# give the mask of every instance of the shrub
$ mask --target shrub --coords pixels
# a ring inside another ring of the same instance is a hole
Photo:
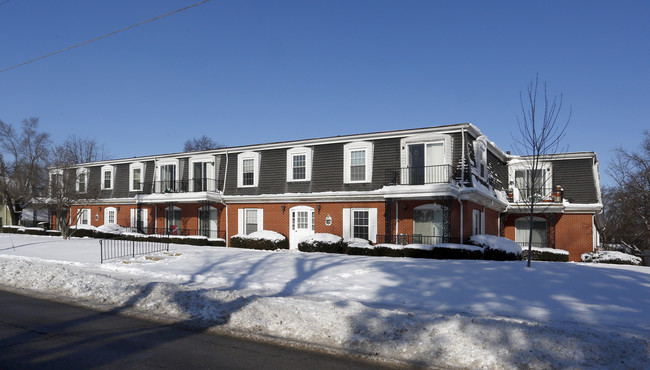
[[[288,239],[283,235],[276,232],[263,230],[261,231],[255,232],[248,235],[234,235],[230,240],[230,247],[264,250],[289,249]]]
[[[46,235],[45,229],[36,227],[37,228],[25,228],[24,231],[25,234],[34,235]]]
[[[2,227],[2,232],[5,233],[18,233],[18,230],[22,228],[18,226],[8,225],[6,225]]]
[[[346,253],[350,255],[363,255],[372,256],[376,255],[375,253],[374,246],[368,240],[357,238],[353,238],[355,239],[348,240],[347,245],[345,248]]]
[[[403,249],[401,245],[383,244],[378,244],[380,245],[375,245],[373,251],[375,252],[371,255],[379,256],[398,257],[404,257]]]
[[[346,245],[341,237],[331,234],[322,233],[318,234],[315,234],[300,241],[298,245],[298,249],[303,252],[313,252],[336,253],[345,253]]]
[[[511,260],[521,260],[522,249],[521,246],[513,241],[506,238],[489,235],[475,235],[470,238],[468,243],[471,245],[475,245],[483,248],[483,259],[488,260],[506,261]]]
[[[434,246],[432,252],[431,250],[430,258],[439,259],[464,259],[479,260],[483,258],[483,250],[481,247],[469,245],[449,244],[440,244],[435,246]]]
[[[642,259],[638,257],[620,252],[616,251],[601,251],[597,252],[591,252],[582,254],[581,257],[582,262],[595,263],[607,263],[611,264],[632,265],[641,265]]]
[[[569,252],[565,250],[548,248],[540,248],[532,247],[531,260],[536,261],[564,262],[569,262]],[[523,247],[521,259],[526,261],[528,257],[528,249]]]

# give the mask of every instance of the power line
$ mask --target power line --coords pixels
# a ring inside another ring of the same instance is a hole
[[[199,2],[171,12],[162,15],[145,21],[140,22],[130,26],[123,28],[78,44],[41,56],[4,69],[0,70],[0,73],[46,58],[81,46],[85,45],[130,29],[153,21],[158,20],[163,18],[186,10],[211,1],[212,0],[204,0]],[[7,2],[7,0],[0,4],[0,6]]]

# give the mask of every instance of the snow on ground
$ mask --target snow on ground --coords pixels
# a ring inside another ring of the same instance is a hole
[[[529,270],[523,262],[439,260],[341,255],[292,251],[264,251],[170,244],[170,251],[100,264],[99,243],[93,239],[73,239],[66,241],[55,237],[0,234],[0,283],[5,286],[63,296],[82,302],[96,302],[125,310],[145,312],[193,325],[203,325],[266,337],[278,337],[310,345],[399,360],[419,365],[465,368],[549,368],[586,367],[645,368],[650,361],[650,267],[595,264],[534,262]]]

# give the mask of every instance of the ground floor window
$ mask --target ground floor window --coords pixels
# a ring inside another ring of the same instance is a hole
[[[181,208],[173,206],[175,207],[167,207],[165,210],[165,221],[166,229],[167,233],[174,235],[181,235]]]
[[[78,217],[77,224],[80,225],[90,225],[91,223],[91,210],[89,209],[80,209],[82,210],[78,210]]]
[[[258,231],[263,230],[263,209],[238,209],[238,234],[243,234],[247,235],[254,232]]]
[[[377,227],[377,208],[343,208],[343,235],[344,239],[359,238],[369,240],[376,243]]]
[[[139,208],[134,208],[136,209],[131,209],[130,214],[130,226],[133,230],[132,231],[143,233],[147,233],[148,215],[148,209]]]
[[[116,208],[112,207],[107,207],[104,211],[104,224],[117,224],[116,217],[117,212]]]
[[[354,210],[353,213],[353,222],[352,227],[353,233],[352,238],[360,238],[368,240],[369,238],[369,210]]]
[[[444,214],[441,206],[434,204],[429,204],[414,208],[413,213],[413,235],[412,242],[418,244],[423,244],[434,245],[444,242]]]
[[[218,229],[217,208],[209,206],[204,206],[199,209],[199,235],[205,236],[209,238],[217,238]]]
[[[515,222],[515,241],[522,246],[527,246],[532,233],[532,246],[537,247],[547,247],[547,221],[543,218],[537,217],[533,217],[532,227],[531,229],[530,218],[528,217],[520,217]]]

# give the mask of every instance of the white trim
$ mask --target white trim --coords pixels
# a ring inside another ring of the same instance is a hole
[[[77,192],[82,193],[87,193],[88,191],[88,182],[89,172],[88,168],[83,167],[85,168],[78,168],[76,171],[76,175],[75,188]],[[80,192],[80,185],[79,176],[84,173],[84,180],[85,178],[84,185],[84,190]]]
[[[305,147],[295,147],[287,150],[286,163],[286,176],[287,182],[304,182],[311,181],[311,177],[313,161],[313,149]],[[293,179],[293,157],[297,155],[305,155],[305,179]]]
[[[135,228],[137,228],[137,217],[136,213],[138,210],[138,208],[132,208],[130,211],[130,227]],[[144,229],[146,230],[148,226],[148,209],[146,208],[141,208],[141,219],[143,226]]]
[[[373,142],[360,141],[358,142],[352,142],[344,145],[344,183],[369,183],[372,181],[373,165]],[[363,180],[351,180],[351,153],[354,151],[365,151],[365,174]]]
[[[112,190],[114,187],[115,175],[114,166],[112,165],[105,165],[101,167],[101,169],[100,186],[101,190]],[[108,187],[105,186],[105,174],[106,172],[110,172],[110,186]]]
[[[474,146],[474,153],[475,161],[474,166],[479,177],[485,180],[489,180],[488,160],[487,162],[488,147],[487,145],[488,141],[486,136],[482,135],[477,138],[476,139],[473,144]],[[484,172],[481,176],[481,166],[484,166]]]
[[[189,192],[197,191],[194,188],[194,163],[206,163],[210,164],[205,168],[207,173],[203,175],[208,179],[207,184],[207,191],[216,191],[216,176],[215,165],[216,161],[214,155],[203,155],[199,156],[194,156],[190,157],[189,162],[189,167],[188,171],[189,179]],[[201,190],[206,192],[206,189]]]
[[[353,222],[354,211],[368,211],[368,238],[371,242],[375,243],[377,234],[377,208],[343,208],[343,237],[345,241],[350,240],[353,236],[353,232],[354,220]]]
[[[132,192],[138,192],[143,191],[144,183],[145,164],[142,162],[137,162],[135,163],[131,163],[129,166],[129,175],[128,179],[129,183],[129,191]],[[135,189],[133,186],[133,173],[134,169],[140,169],[140,189]]]
[[[104,210],[104,225],[113,224],[117,224],[117,209],[114,207],[106,207]],[[109,217],[108,217],[110,212],[114,212],[114,222],[109,223],[108,221]]]
[[[237,159],[237,186],[241,188],[244,187],[257,187],[259,183],[260,159],[260,152],[245,152],[238,154]],[[243,174],[243,164],[244,160],[250,160],[251,158],[253,161],[253,185],[244,185]]]
[[[522,159],[522,160],[515,161],[508,164],[508,187],[514,189],[518,189],[520,193],[523,189],[516,188],[516,171],[524,170],[529,171],[533,170],[531,161]],[[544,171],[545,177],[543,188],[547,193],[542,195],[542,199],[549,198],[553,191],[552,185],[553,179],[552,162],[540,161],[538,164],[538,170]],[[520,196],[513,196],[513,202],[516,203],[520,201]],[[526,181],[528,181],[528,177],[526,177]]]
[[[242,208],[238,210],[238,234],[244,235],[246,230],[245,228],[246,222],[246,211],[257,211],[257,231],[264,230],[263,213],[264,215],[263,209],[255,208]]]
[[[91,213],[91,209],[83,208],[85,209],[78,209],[77,212],[77,223],[76,221],[77,226],[82,225],[90,225],[92,224],[91,219],[92,215]],[[88,218],[87,216],[88,223],[82,223],[84,213],[87,214]]]
[[[401,139],[401,155],[400,159],[401,165],[400,167],[404,168],[408,167],[408,146],[416,144],[426,144],[430,143],[443,142],[443,154],[444,152],[443,164],[449,165],[452,161],[452,140],[451,135],[436,133],[426,133],[424,134],[414,135],[407,137]]]

